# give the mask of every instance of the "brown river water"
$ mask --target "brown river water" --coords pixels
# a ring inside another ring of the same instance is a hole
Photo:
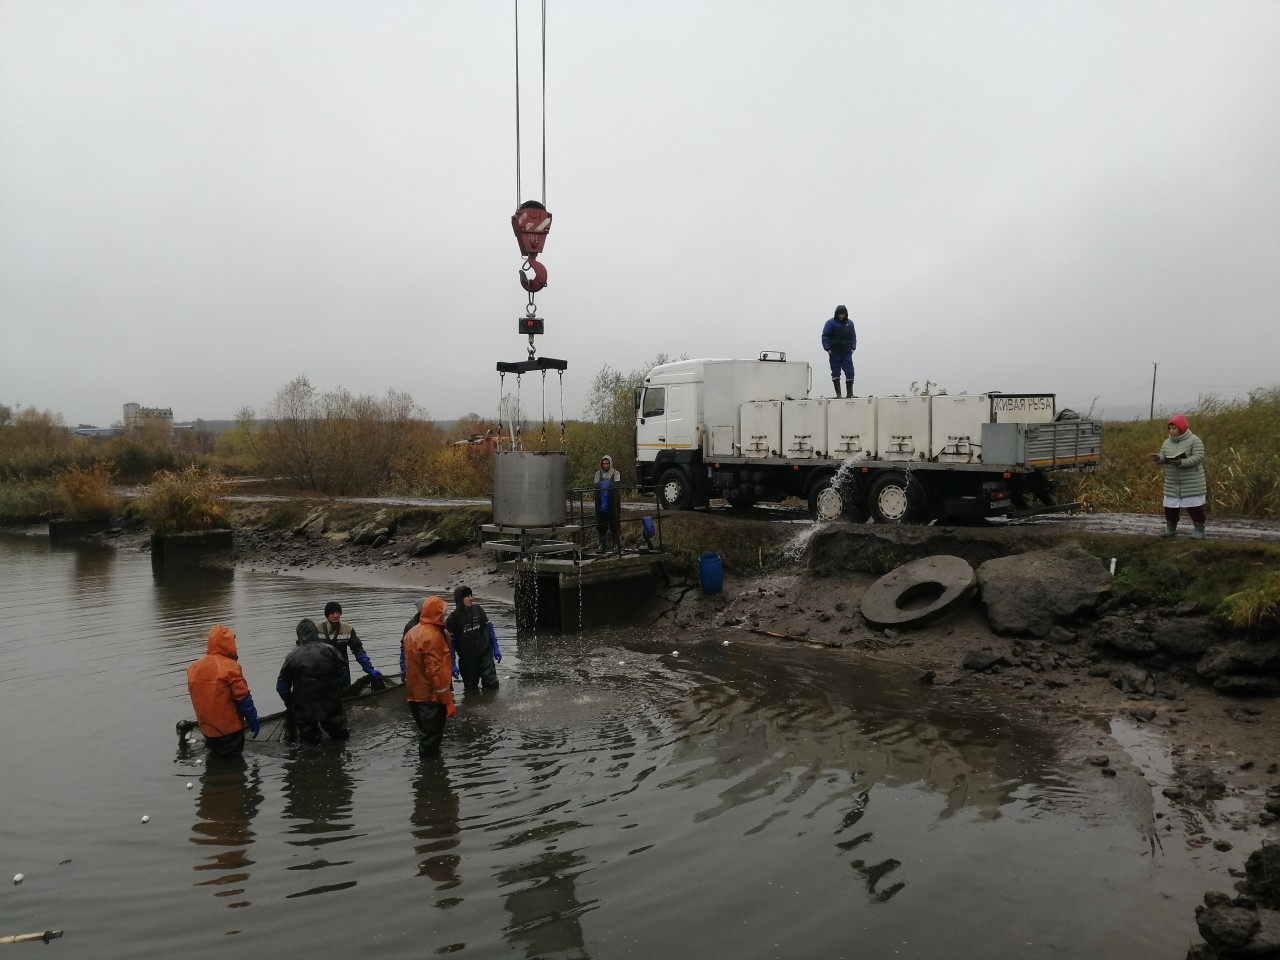
[[[155,571],[148,555],[101,548],[58,549],[41,537],[0,536],[0,600],[6,639],[0,677],[4,815],[0,820],[0,936],[56,929],[62,940],[6,949],[77,958],[303,957],[744,958],[1181,958],[1196,935],[1193,912],[1205,889],[1228,890],[1243,854],[1160,841],[1160,794],[1122,761],[1125,754],[1159,755],[1164,747],[1139,730],[1057,724],[1025,704],[917,683],[915,670],[873,661],[835,662],[821,651],[706,640],[687,646],[672,629],[515,637],[511,609],[483,598],[505,651],[498,693],[463,697],[440,759],[420,760],[410,717],[398,692],[348,710],[353,734],[346,744],[249,743],[241,763],[205,764],[202,749],[179,749],[174,723],[190,715],[183,669],[202,654],[209,625],[222,621],[238,632],[241,661],[261,712],[280,709],[273,683],[298,621],[338,598],[378,667],[393,671],[414,591],[226,570]],[[1086,754],[1116,755],[1119,776],[1103,777]]]

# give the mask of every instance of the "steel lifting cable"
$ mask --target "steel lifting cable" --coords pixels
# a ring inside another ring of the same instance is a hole
[[[541,93],[542,121],[542,192],[541,201],[546,207],[546,176],[547,172],[546,153],[546,0],[542,0],[541,7],[541,26],[542,30],[541,43],[542,69],[542,89]]]
[[[523,203],[522,190],[520,80],[519,0],[513,0],[515,27],[515,85],[516,107],[515,111],[516,129],[516,172],[517,188],[516,207]],[[546,206],[546,178],[547,174],[546,151],[546,0],[541,1],[541,114],[541,149],[542,179],[541,202]]]
[[[516,177],[517,185],[516,208],[522,203],[521,190],[522,179],[521,174],[521,128],[520,105],[519,9],[519,0],[513,0],[515,24],[515,99],[516,145]]]

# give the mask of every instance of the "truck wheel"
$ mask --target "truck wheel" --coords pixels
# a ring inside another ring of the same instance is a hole
[[[674,467],[668,469],[661,474],[657,489],[657,498],[659,505],[667,509],[682,510],[690,509],[691,493],[688,479],[683,470]]]
[[[832,474],[816,481],[811,488],[808,499],[810,518],[820,522],[839,519],[845,512],[844,500],[836,480],[836,475]]]
[[[899,471],[890,471],[879,476],[872,482],[869,493],[868,504],[872,517],[876,523],[891,524],[907,524],[920,522],[926,516],[927,500],[923,487],[919,481]]]

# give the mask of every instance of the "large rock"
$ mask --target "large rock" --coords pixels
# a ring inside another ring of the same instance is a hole
[[[1159,648],[1148,627],[1132,619],[1111,615],[1103,618],[1094,625],[1092,646],[1108,648],[1113,652],[1125,656],[1143,656],[1157,653]]]
[[[441,538],[433,532],[424,532],[413,536],[402,546],[402,552],[408,557],[417,557],[427,554],[441,545]]]
[[[310,512],[294,530],[294,536],[304,536],[310,539],[319,539],[327,529],[327,509],[319,508]]]
[[[1274,640],[1259,641],[1236,640],[1221,644],[1207,651],[1196,665],[1196,672],[1205,679],[1212,681],[1220,677],[1235,675],[1271,675],[1280,674],[1280,641]]]
[[[1210,626],[1204,619],[1187,619],[1166,620],[1159,623],[1152,632],[1151,639],[1160,650],[1180,659],[1197,657],[1208,651],[1215,641],[1215,636]]]
[[[981,599],[986,608],[991,627],[999,634],[1046,637],[1055,625],[1072,622],[1093,613],[1110,591],[1111,577],[1099,559],[1077,546],[1069,544],[1048,551],[995,558],[982,563],[977,570]]]

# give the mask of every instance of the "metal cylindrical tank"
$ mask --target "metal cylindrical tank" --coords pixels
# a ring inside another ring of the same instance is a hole
[[[508,527],[533,528],[563,525],[566,520],[567,478],[567,458],[563,452],[506,451],[495,454],[494,462],[493,516],[495,524]]]

